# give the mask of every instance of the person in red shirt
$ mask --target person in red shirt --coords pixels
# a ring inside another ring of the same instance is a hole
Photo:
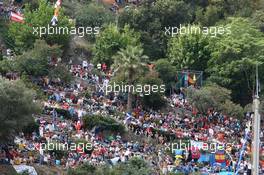
[[[191,151],[191,156],[194,161],[197,162],[200,157],[200,151],[196,149],[192,150]]]
[[[102,70],[105,71],[106,71],[107,67],[107,66],[104,62],[102,65]]]
[[[79,134],[79,132],[81,128],[81,124],[79,120],[77,123],[76,121],[75,128]]]
[[[19,154],[15,149],[11,149],[11,151],[9,151],[10,155],[10,157],[13,161],[14,158],[19,156]]]

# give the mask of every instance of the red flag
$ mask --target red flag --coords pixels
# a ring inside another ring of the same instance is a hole
[[[20,14],[16,14],[18,13],[11,12],[10,19],[13,21],[21,23],[24,23],[24,17]]]

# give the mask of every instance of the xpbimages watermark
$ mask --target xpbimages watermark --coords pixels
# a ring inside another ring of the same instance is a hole
[[[198,34],[201,34],[206,35],[210,37],[215,37],[218,35],[223,35],[225,34],[230,35],[231,33],[231,28],[229,27],[223,27],[219,26],[215,27],[206,27],[192,26],[190,25],[186,26],[182,26],[181,23],[179,27],[174,27],[168,26],[170,27],[165,27],[165,35],[170,35],[168,36],[174,37],[178,35]]]
[[[100,92],[103,92],[107,94],[111,92],[117,93],[121,92],[122,93],[129,93],[127,92],[137,93],[145,95],[149,95],[152,93],[164,93],[166,89],[165,90],[165,85],[151,85],[147,84],[143,85],[142,84],[130,85],[122,83],[118,84],[114,82],[113,84],[102,85],[98,85],[97,88]]]
[[[33,27],[33,35],[35,35],[41,37],[47,35],[69,35],[67,34],[74,35],[78,35],[79,37],[83,37],[86,35],[98,35],[100,31],[100,27],[68,27],[54,26],[46,25],[48,26],[37,27]]]
[[[50,142],[49,141],[46,143],[42,143],[41,142],[40,147],[42,150],[55,151],[53,150],[68,151],[74,151],[79,150],[79,152],[84,152],[85,150],[90,151],[94,148],[93,147],[92,143],[69,143],[71,144],[66,143],[62,143]]]
[[[192,150],[192,151],[199,150],[200,150],[212,153],[216,153],[217,151],[221,151],[230,150],[230,149],[235,146],[231,143],[218,143],[214,142],[210,143],[204,142],[199,142],[191,140],[188,141],[184,140],[186,141],[179,140],[179,142],[171,143],[165,143],[165,150],[168,150],[172,152],[173,153],[177,150],[187,151]]]

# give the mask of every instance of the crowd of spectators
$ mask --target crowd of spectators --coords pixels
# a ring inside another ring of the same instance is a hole
[[[156,173],[168,174],[169,171],[190,173],[195,171],[206,172],[219,172],[222,170],[234,171],[244,140],[245,131],[250,123],[252,115],[248,112],[244,118],[240,120],[226,116],[212,109],[208,109],[207,115],[198,115],[193,109],[186,99],[184,93],[170,95],[172,96],[167,99],[173,110],[163,113],[159,111],[149,110],[144,110],[140,105],[135,108],[132,113],[124,113],[125,99],[122,95],[115,93],[106,94],[95,87],[108,82],[111,77],[111,72],[104,70],[98,75],[95,70],[99,67],[84,62],[83,64],[70,66],[69,71],[79,81],[75,81],[70,85],[64,85],[58,82],[54,83],[46,78],[42,79],[39,84],[45,92],[48,98],[43,104],[43,112],[40,116],[36,116],[35,119],[39,127],[38,131],[32,133],[28,135],[20,134],[16,137],[15,141],[16,145],[8,146],[3,147],[0,153],[0,162],[4,163],[19,164],[26,164],[30,165],[35,163],[44,164],[52,166],[59,166],[66,169],[70,167],[74,168],[86,162],[97,166],[105,164],[115,165],[118,162],[124,162],[135,156],[145,159]],[[165,146],[180,140],[189,140],[197,142],[212,143],[230,143],[232,146],[227,150],[230,156],[225,158],[225,166],[212,166],[207,161],[201,162],[198,161],[202,156],[201,152],[196,150],[185,150],[178,154],[176,148],[173,153]],[[83,117],[86,115],[96,115],[115,118],[116,121],[126,126],[126,129],[132,134],[145,138],[145,141],[141,142],[134,140],[130,140],[119,134],[96,132],[96,130],[85,130],[83,124]],[[82,145],[77,145],[74,149],[67,147],[67,150],[51,150],[43,149],[43,145],[51,143],[57,144],[70,145],[78,142],[84,142],[91,145],[91,149],[84,149]],[[250,149],[247,149],[244,155],[240,165],[241,172],[248,173],[251,171],[251,166],[249,161]],[[66,111],[71,115],[68,116],[64,115],[57,111],[60,109]],[[150,141],[157,143],[150,145]],[[249,138],[248,143],[252,143]],[[90,94],[86,95],[89,90]],[[263,129],[261,134],[263,137]]]

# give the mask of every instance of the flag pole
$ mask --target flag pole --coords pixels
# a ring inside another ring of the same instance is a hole
[[[253,151],[252,149],[253,154],[252,161],[252,175],[258,175],[259,173],[259,161],[260,143],[260,123],[259,106],[260,103],[259,98],[259,87],[258,70],[258,65],[256,65],[256,90],[253,102],[253,109],[254,113],[253,124],[253,140],[252,145]]]

